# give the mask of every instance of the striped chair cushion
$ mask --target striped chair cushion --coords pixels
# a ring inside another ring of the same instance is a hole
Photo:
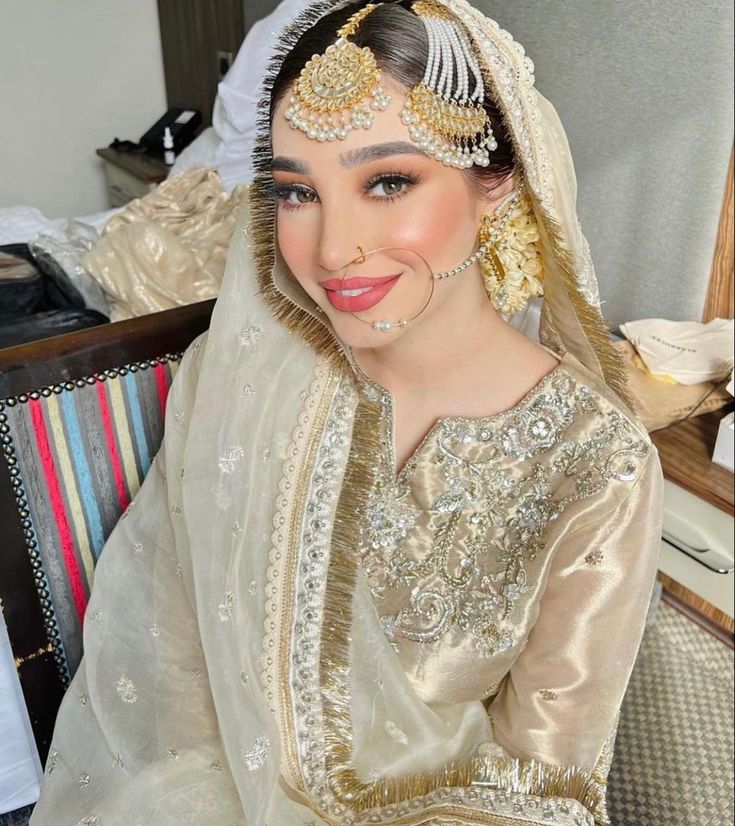
[[[166,398],[179,361],[178,357],[162,357],[4,400],[0,405],[0,422],[6,426],[11,440],[5,444],[6,458],[16,474],[15,492],[21,516],[26,520],[25,538],[45,614],[45,623],[60,671],[68,682],[78,665],[82,654],[82,625],[97,559],[113,527],[138,490],[162,439]]]

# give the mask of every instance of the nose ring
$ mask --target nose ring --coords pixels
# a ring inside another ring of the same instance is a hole
[[[357,248],[360,253],[360,257],[355,262],[361,264],[365,262],[366,258],[363,248],[359,245],[357,245]]]

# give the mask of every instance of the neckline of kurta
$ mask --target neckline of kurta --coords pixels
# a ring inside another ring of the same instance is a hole
[[[399,469],[397,463],[395,445],[395,401],[391,392],[367,375],[355,359],[352,348],[344,346],[343,350],[359,387],[362,392],[369,401],[378,402],[387,415],[384,434],[388,465],[387,471],[392,483],[399,484],[405,481],[415,467],[421,455],[438,431],[445,426],[467,424],[476,427],[481,427],[516,415],[531,404],[566,367],[568,353],[560,354],[543,345],[539,345],[557,359],[558,363],[533,386],[514,404],[505,410],[484,416],[473,417],[465,416],[443,416],[436,419],[424,436]]]

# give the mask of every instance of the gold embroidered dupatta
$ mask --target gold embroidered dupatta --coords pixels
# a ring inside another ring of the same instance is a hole
[[[273,205],[266,197],[268,80],[266,81],[250,213],[233,240],[223,287],[208,335],[188,351],[169,399],[164,446],[134,505],[110,538],[99,565],[85,629],[85,658],[62,706],[47,771],[46,787],[32,820],[33,826],[207,823],[230,824],[388,823],[577,824],[605,821],[603,788],[609,754],[599,743],[600,759],[586,767],[543,765],[513,758],[494,740],[492,724],[481,702],[429,706],[419,700],[381,629],[353,551],[356,504],[371,481],[367,458],[374,454],[377,409],[361,398],[337,340],[319,320],[276,254]],[[461,0],[446,2],[473,33],[511,130],[541,228],[547,276],[541,339],[559,352],[570,351],[590,373],[622,391],[620,367],[601,321],[593,272],[576,217],[574,176],[564,136],[553,109],[534,91],[530,63],[507,33]],[[632,600],[629,656],[640,636],[658,503],[657,468],[651,454],[636,467],[636,497],[618,491],[607,503],[605,512],[634,526],[625,540],[645,550]],[[301,31],[335,5],[322,2],[305,11],[280,41],[286,51]],[[605,700],[607,716],[617,708],[619,690]],[[607,594],[621,594],[619,584],[611,581]]]

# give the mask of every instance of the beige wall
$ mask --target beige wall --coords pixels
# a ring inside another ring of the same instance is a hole
[[[703,309],[733,138],[733,0],[603,0],[599,3],[588,0],[470,0],[492,16],[521,42],[535,63],[537,87],[556,106],[569,138],[579,183],[578,212],[597,269],[604,314],[613,325],[632,319],[659,317],[681,320],[700,320]]]
[[[108,145],[114,137],[137,140],[166,109],[166,102],[156,0],[0,0],[0,206],[27,205],[38,207],[50,217],[70,217],[103,210],[107,205],[102,168],[94,149]]]

